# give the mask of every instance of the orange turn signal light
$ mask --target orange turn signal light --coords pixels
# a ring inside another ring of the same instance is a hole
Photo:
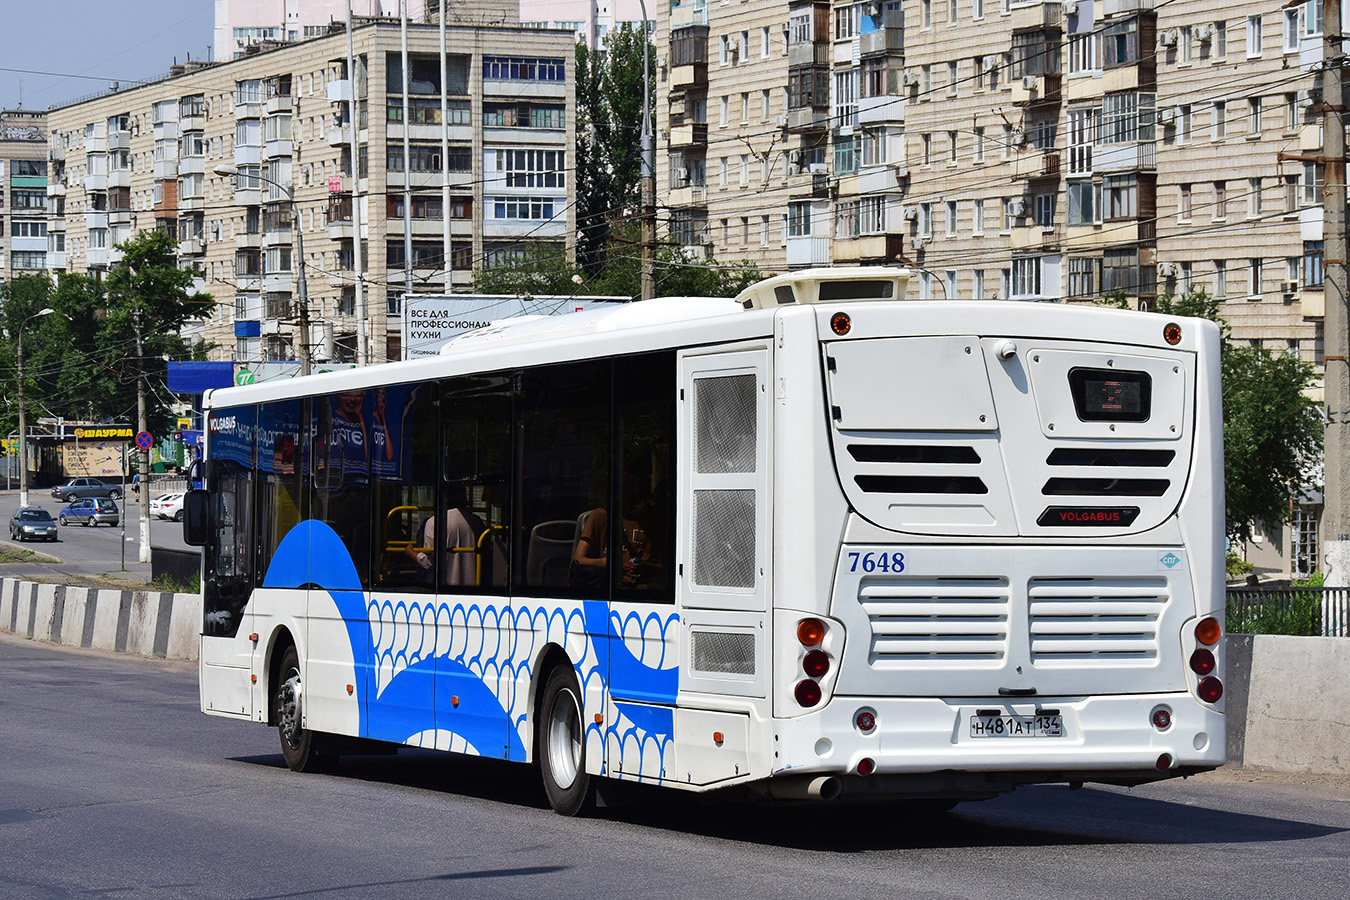
[[[803,646],[813,647],[818,645],[822,642],[825,635],[826,627],[822,621],[816,618],[807,618],[799,622],[797,629],[797,635],[800,642]]]
[[[1196,624],[1195,633],[1196,638],[1202,645],[1211,646],[1218,642],[1222,633],[1221,626],[1215,618],[1205,618]]]
[[[851,320],[848,314],[842,313],[836,313],[831,317],[830,324],[832,330],[836,335],[843,336],[848,334],[851,329]]]
[[[1166,343],[1170,345],[1175,345],[1181,342],[1182,336],[1182,331],[1180,326],[1176,323],[1167,323],[1163,329],[1163,337]]]

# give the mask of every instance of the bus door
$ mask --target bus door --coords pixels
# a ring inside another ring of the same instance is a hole
[[[764,698],[767,686],[770,505],[770,359],[767,347],[722,352],[686,351],[680,359],[678,547],[678,607],[684,638],[681,656],[680,707],[675,718],[679,779],[705,785],[746,772],[747,714],[684,709],[692,705],[715,707],[724,701],[697,698],[697,694]],[[719,746],[709,738],[715,732],[723,737]]]

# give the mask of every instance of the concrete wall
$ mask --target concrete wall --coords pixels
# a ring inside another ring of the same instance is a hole
[[[0,630],[39,640],[70,646],[165,658],[197,659],[201,617],[199,596],[166,592],[99,589],[26,582],[11,578],[0,579]]]
[[[1350,774],[1350,642],[1348,638],[1229,635],[1226,646],[1225,702],[1230,765],[1260,767],[1287,772]],[[178,659],[197,659],[201,616],[199,596],[191,594],[85,588],[25,582],[0,578],[0,630],[68,646]]]

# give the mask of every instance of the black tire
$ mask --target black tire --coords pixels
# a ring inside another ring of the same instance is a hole
[[[542,698],[538,743],[538,755],[543,783],[550,805],[557,814],[573,817],[594,804],[594,789],[585,764],[585,723],[582,713],[582,696],[571,665],[558,665],[549,673]]]
[[[303,728],[303,692],[297,652],[294,646],[289,646],[283,654],[276,687],[276,717],[282,754],[287,765],[293,772],[320,773],[332,771],[338,759],[337,755],[323,752],[324,736]]]
[[[109,497],[114,500],[120,500],[123,496],[120,490],[115,489],[109,492]]]
[[[65,499],[67,501],[74,501],[79,499],[79,495],[73,493],[68,495]]]
[[[59,524],[63,526],[67,526],[69,524],[66,517],[63,515],[59,515]]]
[[[181,508],[174,513],[172,521],[181,523],[185,514]]]
[[[83,521],[83,526],[88,527],[95,524],[92,516],[86,516]]]

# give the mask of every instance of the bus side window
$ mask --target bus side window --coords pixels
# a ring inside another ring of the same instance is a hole
[[[622,567],[616,594],[632,600],[674,603],[672,564],[674,556],[674,476],[676,361],[673,351],[616,359],[614,376],[616,444],[619,453],[621,530],[618,536]]]
[[[521,514],[516,536],[516,552],[515,585],[524,593],[609,599],[613,569],[609,564],[614,557],[610,488],[612,365],[608,360],[537,367],[522,372],[518,414],[520,458],[517,467]]]
[[[509,582],[512,449],[513,377],[507,373],[449,379],[442,383],[442,464],[440,488],[432,529],[436,534],[438,583],[442,590],[503,594]]]
[[[427,524],[434,512],[436,482],[438,385],[434,383],[392,385],[374,390],[370,402],[370,502],[374,560],[373,580],[381,586],[424,591],[434,590],[434,548],[424,544]]]

